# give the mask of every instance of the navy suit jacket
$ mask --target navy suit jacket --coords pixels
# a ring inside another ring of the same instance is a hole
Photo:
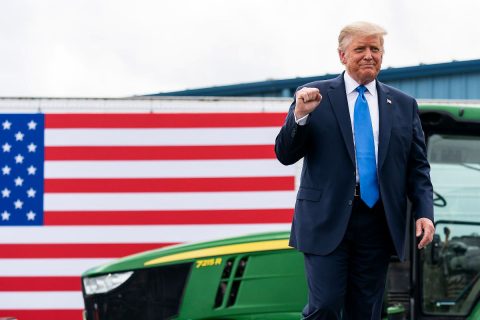
[[[285,121],[276,139],[275,150],[277,157],[282,164],[291,165],[304,157],[300,186],[298,191],[289,244],[303,252],[321,255],[329,254],[339,245],[345,233],[351,212],[356,180],[355,155],[351,123],[345,89],[343,74],[334,79],[309,83],[302,87],[318,88],[323,97],[319,106],[309,115],[306,125],[302,126],[297,125],[294,117],[295,99],[291,106]],[[430,168],[426,156],[426,148],[418,112],[418,106],[415,99],[396,89],[381,83],[377,80],[379,116],[379,138],[377,167],[380,195],[384,208],[388,226],[397,255],[403,260],[405,255],[405,240],[407,224],[407,196],[411,201],[415,219],[423,217],[433,220],[433,193],[429,174]],[[365,230],[365,232],[375,232],[375,230]]]

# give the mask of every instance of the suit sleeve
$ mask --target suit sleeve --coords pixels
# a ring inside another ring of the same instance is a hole
[[[407,194],[412,204],[412,208],[416,219],[423,218],[427,218],[434,222],[433,205],[433,189],[430,177],[430,166],[428,162],[427,157],[424,133],[421,126],[421,122],[419,117],[418,106],[415,100],[414,101],[413,119],[412,140],[409,156],[407,179]]]
[[[311,117],[307,117],[307,123],[301,126],[296,123],[294,114],[295,104],[295,96],[294,101],[291,105],[284,124],[276,138],[275,145],[275,151],[277,159],[284,165],[290,165],[295,163],[305,155],[308,142],[308,132],[309,122]]]

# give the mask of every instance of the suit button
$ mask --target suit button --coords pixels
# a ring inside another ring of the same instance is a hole
[[[353,203],[353,201],[351,200],[349,200],[348,204],[350,207]]]

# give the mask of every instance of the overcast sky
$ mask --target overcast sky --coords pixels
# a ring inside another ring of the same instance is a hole
[[[316,1],[300,0],[151,0],[112,1],[92,0],[0,0],[0,96],[118,97],[237,83],[319,75],[343,71],[336,52],[338,31],[347,23],[359,20],[376,22],[387,29],[383,67],[399,67],[480,58],[480,29],[479,25],[480,1],[474,0],[346,0]]]

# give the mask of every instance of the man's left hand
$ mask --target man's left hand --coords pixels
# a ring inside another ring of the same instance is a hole
[[[418,245],[418,249],[422,249],[432,241],[434,233],[435,233],[435,228],[432,221],[430,219],[426,218],[421,218],[416,221],[416,237],[420,237],[422,234],[422,230],[423,232],[423,236],[421,240]]]

